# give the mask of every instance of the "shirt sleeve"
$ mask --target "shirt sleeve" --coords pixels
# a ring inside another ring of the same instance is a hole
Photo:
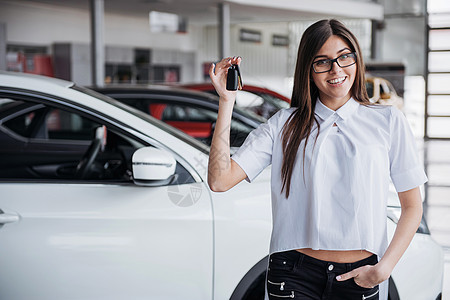
[[[279,111],[271,117],[267,122],[260,125],[249,134],[240,148],[233,154],[232,159],[243,169],[247,176],[246,180],[251,183],[265,168],[271,164],[272,160],[272,154],[274,139],[274,132],[277,132],[277,126],[281,112]]]
[[[390,169],[390,175],[397,192],[401,192],[409,190],[419,186],[428,180],[421,163],[419,159],[414,137],[406,118],[401,111],[394,107],[391,107],[390,126],[390,147],[389,151]]]

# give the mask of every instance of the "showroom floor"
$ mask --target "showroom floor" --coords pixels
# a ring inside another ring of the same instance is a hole
[[[443,246],[445,253],[445,268],[443,294],[443,300],[450,299],[450,175],[450,141],[444,141],[432,140],[424,143],[424,147],[425,167],[429,180],[428,184],[425,188],[425,200],[424,211],[432,237]]]

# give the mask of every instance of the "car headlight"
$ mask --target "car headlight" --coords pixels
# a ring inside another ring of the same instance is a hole
[[[399,207],[388,207],[387,212],[387,217],[396,224],[397,224],[401,214],[401,208]],[[425,234],[430,234],[430,232],[424,216],[422,214],[422,218],[419,226],[416,232],[418,233]]]

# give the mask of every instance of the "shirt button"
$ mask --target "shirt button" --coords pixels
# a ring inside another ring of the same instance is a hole
[[[335,268],[334,267],[331,263],[328,267],[328,270],[331,271]]]

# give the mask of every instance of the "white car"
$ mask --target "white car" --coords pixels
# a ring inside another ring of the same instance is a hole
[[[72,82],[15,73],[0,73],[0,271],[0,299],[12,300],[91,299],[262,299],[271,227],[270,168],[266,169],[253,184],[241,183],[226,193],[212,193],[207,186],[206,171],[209,149],[189,136],[147,115],[107,97],[76,86]],[[442,289],[443,267],[443,251],[432,239],[424,222],[406,253],[396,268],[391,279],[390,299],[438,299]],[[388,227],[391,237],[394,230],[398,209],[390,208]]]
[[[367,76],[365,84],[367,90],[370,102],[383,105],[391,105],[395,106],[400,110],[403,108],[404,102],[403,98],[399,96],[396,91],[391,82],[386,79],[379,77]]]

